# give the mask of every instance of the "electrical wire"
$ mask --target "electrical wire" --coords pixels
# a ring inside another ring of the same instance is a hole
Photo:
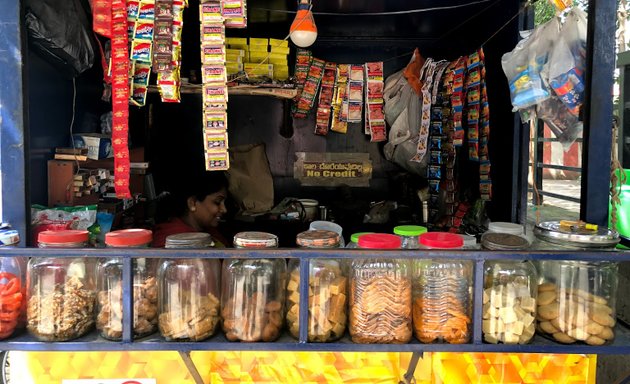
[[[74,179],[80,172],[80,164],[77,157],[73,134],[74,126],[76,115],[76,98],[77,94],[76,83],[76,78],[73,77],[72,82],[73,89],[72,106],[72,113],[70,125],[69,129],[70,137],[71,144],[72,144],[74,160],[76,165],[76,170],[72,178],[68,184],[66,188],[66,201],[69,202],[70,200],[70,194],[73,193]]]

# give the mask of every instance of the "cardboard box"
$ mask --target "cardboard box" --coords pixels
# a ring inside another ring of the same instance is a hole
[[[96,160],[114,157],[111,137],[107,135],[97,134],[73,134],[74,147],[79,148],[87,148],[88,152],[87,155],[88,159]]]

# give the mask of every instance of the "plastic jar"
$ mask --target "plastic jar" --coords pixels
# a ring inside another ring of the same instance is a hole
[[[346,246],[346,248],[350,249],[354,249],[359,248],[358,244],[358,240],[360,236],[367,234],[371,234],[374,232],[359,232],[351,235],[350,240],[350,241]]]
[[[5,339],[26,326],[26,273],[28,257],[2,257],[0,260],[0,340]],[[0,229],[0,248],[17,246],[20,241],[19,232],[10,228],[7,224],[5,229]]]
[[[122,282],[123,258],[110,258],[99,261],[97,272],[97,287],[98,295],[96,327],[103,338],[113,340],[122,340],[122,320],[123,306]],[[153,334],[157,329],[158,301],[156,274],[157,270],[156,259],[144,258],[134,258],[132,262],[133,284],[133,337],[138,338]],[[148,248],[152,240],[152,231],[144,229],[128,229],[108,232],[105,237],[106,247],[119,248]]]
[[[538,275],[535,267],[530,261],[512,260],[493,260],[485,262],[483,305],[482,314],[483,322],[482,328],[485,341],[490,343],[521,344],[527,343],[532,339],[535,331],[536,304]]]
[[[223,260],[222,277],[222,309],[223,329],[228,340],[253,342],[262,340],[267,342],[276,340],[279,336],[284,323],[284,306],[286,282],[286,261],[280,258],[270,259],[262,259],[227,259]],[[234,244],[236,248],[259,249],[269,249],[278,247],[278,239],[275,235],[263,232],[242,232],[235,235]]]
[[[311,259],[309,267],[308,324],[308,342],[326,342],[336,340],[342,337],[345,331],[347,319],[347,269],[340,260],[328,259]],[[291,335],[299,339],[300,267],[300,259],[289,260],[289,280],[287,284],[286,319]],[[335,248],[339,247],[339,235],[334,231],[306,231],[297,235],[296,242],[299,247],[320,249]]]
[[[215,332],[220,319],[219,282],[220,263],[217,259],[195,258],[167,259],[162,260],[158,270],[158,325],[161,335],[168,341],[200,341],[212,336]],[[165,248],[192,249],[203,249],[211,247],[213,243],[209,234],[205,233],[184,233],[168,236],[166,240]]]
[[[412,337],[411,323],[411,289],[410,270],[408,261],[404,259],[380,258],[371,258],[367,259],[354,259],[351,264],[350,281],[349,316],[349,331],[354,343],[407,343]],[[359,247],[363,249],[382,249],[389,250],[400,249],[401,242],[400,237],[390,234],[368,234],[359,237]]]
[[[427,228],[422,226],[410,225],[403,225],[399,226],[395,226],[393,232],[395,234],[401,237],[401,249],[420,249],[418,236],[422,234],[427,232]]]
[[[545,260],[539,262],[540,283],[538,287],[537,316],[538,320],[537,329],[539,333],[562,343],[584,342],[589,345],[603,345],[611,342],[614,338],[614,327],[616,323],[616,298],[618,279],[617,273],[618,265],[614,262],[598,262]]]
[[[80,337],[88,333],[94,327],[94,312],[96,301],[96,295],[94,274],[95,268],[95,259],[89,258],[69,258],[37,257],[30,260],[28,264],[27,283],[28,304],[27,309],[27,329],[33,336],[42,341],[65,341]],[[60,231],[44,231],[39,233],[38,242],[40,247],[61,248],[77,248],[87,246],[88,238],[88,231],[66,230]]]
[[[473,265],[470,261],[451,259],[422,259],[413,261],[413,323],[415,335],[422,343],[445,342],[455,344],[467,343],[470,339],[471,334],[472,284],[472,275]],[[457,234],[438,232],[431,232],[420,235],[419,241],[422,249],[461,249],[464,240]]]

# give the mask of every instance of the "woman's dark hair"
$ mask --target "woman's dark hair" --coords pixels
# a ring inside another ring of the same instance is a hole
[[[198,201],[202,201],[209,195],[220,191],[224,188],[227,192],[228,186],[228,180],[224,171],[207,171],[203,171],[182,173],[177,177],[173,178],[170,190],[170,196],[168,204],[170,205],[170,217],[178,217],[184,215],[188,209],[187,200],[190,197],[195,197]]]

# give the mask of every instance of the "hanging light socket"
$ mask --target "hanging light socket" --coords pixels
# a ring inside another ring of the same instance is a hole
[[[298,7],[296,16],[290,27],[290,38],[293,43],[299,47],[304,48],[311,46],[315,41],[317,37],[317,28],[314,21],[313,15],[311,10],[312,6],[310,0],[298,0]]]

